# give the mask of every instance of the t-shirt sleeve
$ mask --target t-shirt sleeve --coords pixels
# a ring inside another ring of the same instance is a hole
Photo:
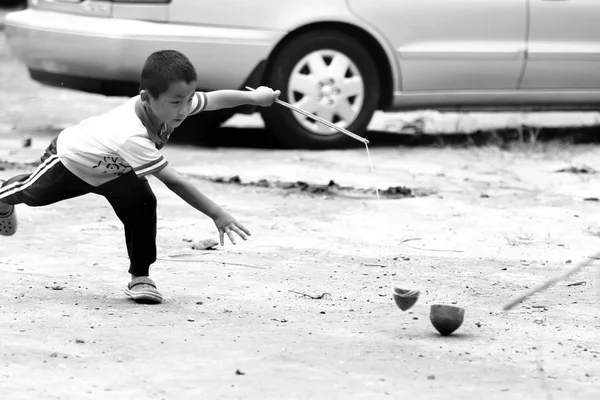
[[[161,153],[156,148],[153,142],[147,138],[139,136],[133,136],[126,139],[117,150],[117,152],[133,169],[137,176],[141,177],[156,173],[168,165],[167,161]]]
[[[192,110],[190,114],[191,115],[197,114],[205,109],[207,104],[207,97],[205,92],[196,92],[194,97],[192,101]]]

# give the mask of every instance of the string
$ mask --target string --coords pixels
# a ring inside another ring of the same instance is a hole
[[[377,187],[377,182],[369,149],[368,145],[365,141],[366,154],[367,153],[371,175],[372,175],[373,179],[377,202],[378,212],[381,216],[381,201],[379,191]],[[387,265],[389,273],[388,274],[390,282],[390,286],[393,293],[401,295],[394,290],[394,284],[392,276],[394,272],[390,262],[391,256],[390,244],[388,243],[385,247],[387,256],[383,256]],[[410,297],[414,296],[418,294],[418,290],[409,290],[401,294],[404,297]]]

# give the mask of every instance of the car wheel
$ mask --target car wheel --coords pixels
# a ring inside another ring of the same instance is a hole
[[[271,62],[267,71],[266,84],[272,88],[281,90],[280,99],[357,134],[363,133],[379,103],[379,80],[374,62],[368,52],[358,40],[345,33],[334,31],[315,31],[298,36],[287,43]],[[267,108],[262,108],[261,113],[268,131],[284,146],[299,148],[326,148],[343,147],[353,140],[344,134],[301,114],[277,104]]]

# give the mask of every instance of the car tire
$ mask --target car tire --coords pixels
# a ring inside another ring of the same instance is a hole
[[[374,61],[361,42],[349,34],[337,31],[321,30],[306,33],[291,39],[276,55],[270,62],[267,70],[265,83],[272,88],[281,90],[280,99],[312,113],[359,135],[363,133],[371,119],[379,103],[379,79]],[[287,147],[319,149],[345,147],[354,140],[344,134],[280,105],[274,105],[260,110],[268,132],[281,144]]]

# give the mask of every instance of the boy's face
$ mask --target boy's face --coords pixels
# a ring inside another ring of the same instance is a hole
[[[162,93],[158,98],[154,98],[146,91],[141,92],[142,103],[149,109],[153,116],[169,126],[173,128],[178,127],[191,112],[192,101],[196,91],[196,82],[186,83],[184,80],[170,83],[168,90]]]

